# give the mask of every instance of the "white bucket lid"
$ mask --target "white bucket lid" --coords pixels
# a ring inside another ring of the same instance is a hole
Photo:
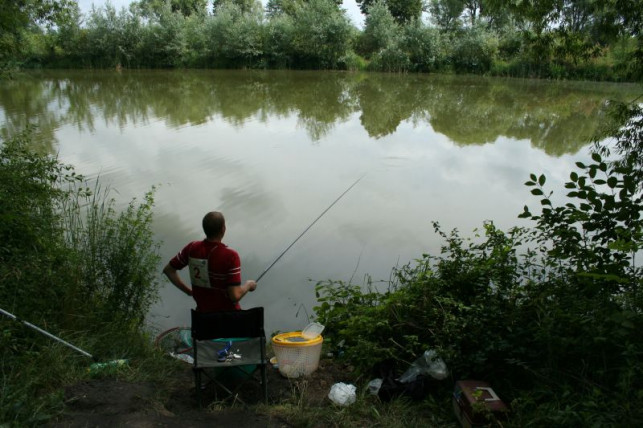
[[[317,322],[313,322],[306,326],[302,331],[302,337],[309,340],[315,338],[321,334],[325,327]]]

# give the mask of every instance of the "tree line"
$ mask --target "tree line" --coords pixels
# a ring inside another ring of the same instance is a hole
[[[51,153],[56,151],[56,130],[67,124],[92,133],[96,123],[144,124],[151,120],[160,120],[173,128],[206,122],[214,116],[236,126],[257,117],[293,116],[312,141],[319,142],[352,115],[359,114],[361,127],[372,139],[392,135],[407,121],[419,127],[429,126],[457,145],[480,145],[495,141],[502,136],[530,140],[532,145],[552,156],[576,153],[587,144],[587,139],[598,130],[600,118],[605,115],[605,100],[626,101],[636,96],[629,85],[606,85],[581,82],[562,82],[554,85],[536,80],[497,79],[474,76],[374,73],[321,73],[253,70],[240,73],[235,70],[220,70],[209,72],[190,70],[181,72],[150,70],[122,73],[103,71],[88,73],[82,70],[53,70],[39,73],[39,79],[29,75],[16,76],[10,81],[4,82],[0,91],[0,109],[6,113],[0,135],[7,138],[18,133],[30,124],[36,126],[31,141]],[[52,110],[51,105],[61,106]]]
[[[514,0],[359,0],[358,4],[365,17],[363,28],[357,28],[349,19],[340,0],[269,0],[265,7],[258,0],[141,0],[119,10],[108,3],[82,15],[75,0],[31,0],[19,2],[0,0],[4,12],[0,22],[0,63],[3,69],[43,67],[56,68],[220,68],[368,70],[394,72],[454,72],[529,77],[640,81],[643,74],[642,13],[634,0],[587,1],[553,0],[533,2]]]

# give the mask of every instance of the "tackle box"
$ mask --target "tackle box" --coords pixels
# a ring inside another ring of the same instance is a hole
[[[455,414],[460,423],[463,428],[468,428],[488,426],[495,421],[503,419],[508,411],[508,407],[505,404],[498,396],[487,382],[475,380],[462,380],[455,383],[453,395],[453,405]]]

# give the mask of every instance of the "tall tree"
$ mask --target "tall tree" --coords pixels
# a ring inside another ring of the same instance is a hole
[[[373,54],[388,47],[393,43],[395,38],[398,33],[399,29],[392,15],[386,6],[383,0],[377,0],[369,9],[369,13],[366,18],[364,24],[364,29],[360,39],[360,47],[362,54],[368,58]]]
[[[459,26],[459,19],[463,12],[464,8],[464,4],[462,0],[430,0],[428,6],[428,10],[431,20],[435,25],[444,30],[451,31]]]
[[[0,0],[0,56],[0,69],[4,67],[8,62],[18,60],[21,52],[25,50],[23,34],[27,31],[38,30],[38,26],[50,27],[63,22],[69,22],[73,16],[78,16],[78,4],[72,0]]]

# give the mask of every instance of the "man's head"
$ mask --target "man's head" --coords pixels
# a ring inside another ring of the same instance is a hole
[[[215,211],[213,211],[206,214],[203,219],[202,222],[203,229],[206,235],[207,239],[219,239],[223,238],[226,229],[225,225],[225,221],[224,217],[222,213]]]

